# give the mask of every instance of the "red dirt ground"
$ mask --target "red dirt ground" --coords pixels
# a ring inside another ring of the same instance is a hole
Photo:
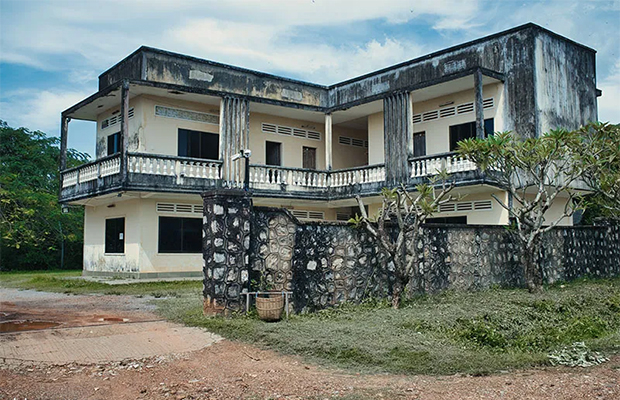
[[[460,376],[433,377],[380,374],[370,375],[353,373],[306,364],[296,357],[285,356],[248,345],[224,340],[198,351],[145,359],[101,364],[79,365],[75,364],[53,365],[9,362],[3,359],[0,368],[0,398],[5,399],[297,399],[426,399],[430,400],[497,399],[620,399],[620,356],[603,365],[587,369],[547,368],[482,377]],[[0,312],[20,313],[24,317],[37,315],[49,321],[62,322],[65,327],[96,323],[111,323],[94,319],[119,316],[133,320],[148,320],[157,318],[136,299],[123,296],[68,296],[51,301],[43,295],[34,298],[0,303]]]

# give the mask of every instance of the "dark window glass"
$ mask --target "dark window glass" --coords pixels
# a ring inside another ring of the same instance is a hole
[[[414,133],[413,139],[414,143],[414,157],[418,157],[425,156],[426,154],[426,149],[425,132],[417,132],[419,133]]]
[[[453,217],[446,217],[432,218],[428,218],[425,223],[436,224],[467,224],[467,217],[465,216],[457,216]]]
[[[159,242],[158,249],[159,253],[202,253],[202,219],[198,218],[159,217]]]
[[[266,165],[281,166],[281,143],[266,141]]]
[[[493,136],[494,134],[494,120],[492,117],[491,119],[487,119],[484,121],[485,137]]]
[[[105,232],[105,253],[120,253],[120,254],[124,253],[124,236],[125,218],[116,218],[106,219]]]
[[[116,133],[108,136],[107,141],[107,155],[112,155],[120,152],[120,132]]]
[[[450,126],[450,151],[455,151],[458,146],[458,142],[470,138],[476,138],[476,125],[475,121],[462,124]],[[492,118],[484,120],[485,138],[493,134],[494,128],[494,122]]]
[[[178,156],[215,160],[219,159],[219,134],[183,129],[178,129]]]

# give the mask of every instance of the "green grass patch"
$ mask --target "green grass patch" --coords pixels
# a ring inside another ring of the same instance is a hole
[[[202,282],[196,281],[139,282],[123,284],[111,284],[80,279],[81,271],[36,271],[34,272],[0,272],[0,286],[15,288],[72,294],[98,294],[152,296],[159,298],[180,296],[189,292],[194,293],[202,288]]]
[[[290,320],[273,323],[262,322],[253,315],[228,318],[207,318],[202,315],[202,305],[199,291],[159,302],[159,312],[167,318],[189,325],[203,327],[230,339],[250,342],[285,353],[301,355],[308,361],[365,372],[385,372],[415,374],[443,374],[464,373],[480,375],[506,370],[548,365],[548,354],[554,350],[581,340],[593,349],[608,354],[620,351],[620,279],[608,280],[583,281],[549,287],[541,294],[531,294],[524,290],[496,289],[470,293],[447,292],[433,296],[422,296],[409,300],[401,310],[392,310],[386,302],[377,301],[359,305],[347,305],[311,314],[292,316]]]

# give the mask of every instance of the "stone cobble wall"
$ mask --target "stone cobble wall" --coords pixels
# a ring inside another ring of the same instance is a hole
[[[225,193],[211,192],[203,196],[204,213],[203,222],[203,259],[204,285],[203,292],[205,313],[227,313],[241,308],[243,299],[241,293],[249,288],[248,272],[251,223],[251,200],[245,192],[233,193],[229,190]]]
[[[296,311],[308,311],[325,308],[346,301],[357,302],[366,297],[385,297],[390,295],[392,281],[390,263],[364,230],[353,228],[343,223],[302,223],[285,211],[278,209],[255,208],[252,220],[252,243],[250,248],[251,278],[258,280],[262,272],[273,289],[293,291],[293,304]],[[417,248],[422,249],[418,265],[422,281],[412,283],[411,287],[430,294],[446,289],[469,290],[485,289],[492,286],[517,287],[524,285],[517,242],[507,228],[496,226],[447,225],[429,225],[424,228]],[[544,239],[543,265],[545,280],[550,283],[587,276],[599,277],[620,275],[620,226],[610,227],[562,227],[548,233]]]

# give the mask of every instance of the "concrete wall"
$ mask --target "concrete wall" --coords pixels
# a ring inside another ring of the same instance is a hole
[[[570,130],[576,129],[589,122],[597,122],[597,104],[596,91],[595,56],[593,52],[573,45],[554,36],[542,34],[536,38],[535,60],[536,64],[536,94],[539,131],[545,133],[552,129],[564,128]]]
[[[427,155],[439,154],[450,151],[450,140],[449,127],[455,125],[470,122],[475,122],[475,111],[471,113],[451,116],[430,121],[413,124],[414,133],[422,132],[426,132],[426,151]],[[463,103],[474,102],[474,90],[472,89],[420,102],[416,102],[414,97],[413,110],[413,114],[420,114],[428,111],[440,109],[438,105],[453,102],[452,106],[456,106]],[[484,110],[484,119],[494,118],[494,131],[502,131],[504,117],[501,112],[498,112],[500,107],[503,107],[503,84],[491,84],[483,87],[483,98],[494,98],[494,107],[489,109]]]
[[[368,158],[369,148],[339,144],[339,136],[344,136],[352,138],[356,138],[364,141],[368,140],[368,134],[367,130],[354,129],[335,125],[332,130],[332,137],[333,135],[332,145],[333,153],[332,158],[333,162],[332,167],[333,170],[369,165]]]
[[[384,163],[385,159],[384,154],[384,128],[383,113],[382,112],[374,114],[368,116],[368,138],[369,142],[368,157],[369,165],[380,164]]]
[[[191,254],[167,254],[158,252],[159,216],[202,218],[201,214],[169,213],[156,212],[156,203],[161,202],[191,204],[201,205],[200,195],[191,200],[167,199],[142,199],[122,200],[114,204],[112,208],[105,205],[96,207],[90,206],[85,207],[84,242],[84,271],[139,273],[175,273],[198,272],[202,270],[202,257],[201,253]],[[125,217],[125,255],[108,255],[104,253],[105,239],[105,219],[116,217]]]

